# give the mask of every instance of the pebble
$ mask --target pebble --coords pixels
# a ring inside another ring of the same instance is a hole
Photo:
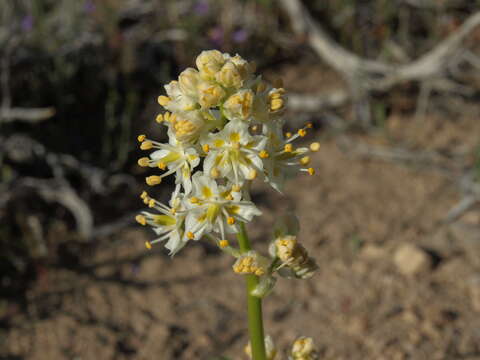
[[[432,260],[430,256],[424,250],[419,247],[412,244],[404,244],[399,247],[396,250],[393,257],[394,262],[400,272],[405,275],[409,276],[414,275],[430,268],[432,264]]]

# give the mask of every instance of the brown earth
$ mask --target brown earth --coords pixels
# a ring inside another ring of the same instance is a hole
[[[312,279],[303,281],[280,279],[273,293],[264,302],[266,329],[281,350],[285,350],[297,335],[313,336],[323,359],[480,359],[480,235],[468,229],[480,226],[480,212],[478,208],[466,214],[453,226],[442,223],[447,212],[461,197],[451,179],[437,172],[374,159],[360,159],[339,149],[336,138],[327,138],[312,161],[319,172],[314,177],[300,176],[289,184],[284,198],[260,183],[253,189],[264,215],[252,225],[250,233],[256,247],[265,252],[274,218],[289,208],[294,208],[301,222],[300,240],[319,263],[319,271]],[[28,294],[27,312],[14,315],[11,329],[0,344],[0,358],[39,360],[68,359],[206,359],[223,354],[235,359],[244,359],[243,348],[247,341],[243,279],[231,271],[232,259],[209,246],[198,243],[190,245],[171,260],[158,245],[151,251],[144,250],[144,241],[152,238],[152,234],[135,227],[104,241],[95,252],[82,253],[81,266],[65,266],[50,268],[45,276]],[[365,143],[407,143],[417,148],[464,153],[477,143],[480,126],[476,118],[478,109],[472,108],[472,115],[449,121],[434,115],[427,117],[420,123],[399,115],[392,115],[383,133],[354,138]],[[414,245],[403,259],[397,252],[406,244]],[[422,264],[416,268],[409,256],[420,256]]]

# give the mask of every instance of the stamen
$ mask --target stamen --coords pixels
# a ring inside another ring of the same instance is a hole
[[[226,248],[225,247],[229,246],[229,244],[228,240],[222,239],[224,240],[220,240],[219,242],[219,246],[222,248]]]
[[[140,149],[143,150],[149,150],[153,148],[153,143],[150,141],[143,141],[140,146]]]
[[[209,145],[208,144],[204,144],[202,147],[203,151],[206,153],[208,153],[210,149]]]
[[[187,231],[187,235],[188,239],[193,240],[195,237],[193,233],[194,232],[189,231],[188,233]]]
[[[137,139],[139,142],[143,142],[146,138],[146,135],[142,134],[140,135],[138,135]]]
[[[148,206],[149,208],[153,208],[155,205],[155,201],[154,199],[150,199],[148,202]]]
[[[149,161],[150,161],[148,157],[143,157],[137,160],[139,161],[137,162],[139,166],[144,167],[150,166],[149,165]]]
[[[310,149],[312,152],[316,152],[319,151],[320,147],[320,143],[316,142],[310,144]]]
[[[307,132],[305,129],[299,129],[298,131],[298,135],[300,135],[302,137],[306,136]]]
[[[158,102],[161,106],[165,106],[170,102],[170,98],[166,96],[162,95],[160,96],[159,96],[157,100],[158,100]]]
[[[284,147],[284,151],[287,152],[292,152],[293,150],[293,145],[291,144],[286,144]]]
[[[315,173],[315,169],[310,167],[310,168],[307,169],[307,170],[309,174],[310,175],[314,175]]]
[[[227,218],[227,222],[229,225],[233,225],[235,223],[235,219],[233,217],[229,217]]]
[[[286,132],[285,135],[288,139],[289,138],[292,136],[292,133],[290,132]]]
[[[310,161],[310,157],[308,156],[304,156],[306,157],[302,157],[300,160],[300,164],[304,165],[308,165]]]
[[[140,196],[141,199],[144,199],[148,197],[148,193],[145,191],[143,191]]]
[[[161,183],[162,180],[160,176],[156,176],[154,175],[152,176],[146,177],[146,183],[151,186],[157,185]]]
[[[162,123],[164,120],[164,118],[162,114],[158,114],[156,117],[155,121],[158,123]]]
[[[190,200],[190,202],[194,204],[198,204],[199,203],[199,199],[196,197],[192,197]]]
[[[267,151],[263,150],[259,153],[260,158],[263,158],[264,159],[269,157],[269,153]]]
[[[146,225],[146,220],[145,216],[141,215],[137,215],[135,218],[136,221],[140,224],[144,226]]]
[[[145,242],[145,247],[149,250],[153,249],[152,248],[152,246],[150,242],[148,241]]]
[[[157,165],[159,169],[160,168],[161,170],[165,170],[166,168],[166,164],[164,162],[160,161],[159,161]]]
[[[309,128],[313,128],[313,124],[310,122],[306,124],[306,127]]]
[[[252,180],[256,178],[257,176],[257,171],[254,169],[252,169],[249,174],[248,179],[248,180]]]

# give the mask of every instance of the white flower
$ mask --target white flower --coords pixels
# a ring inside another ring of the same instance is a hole
[[[250,222],[254,216],[262,214],[251,201],[242,201],[240,192],[234,191],[223,186],[218,186],[216,181],[200,172],[197,172],[192,176],[193,190],[190,197],[186,200],[186,204],[189,208],[186,220],[186,226],[195,235],[195,239],[211,232],[215,232],[221,234],[221,239],[225,239],[225,232],[238,233],[239,229],[238,222]]]
[[[158,212],[154,213],[144,211],[136,217],[137,222],[143,225],[150,225],[159,237],[152,241],[145,243],[149,249],[152,244],[163,241],[167,241],[165,247],[169,250],[171,255],[177,253],[191,239],[190,232],[185,227],[185,220],[186,214],[184,210],[182,201],[183,195],[179,194],[180,188],[178,184],[167,206],[151,198],[144,192],[141,196],[145,203],[151,208]]]
[[[159,97],[159,103],[166,109],[172,112],[179,113],[190,111],[195,109],[197,105],[197,99],[183,92],[180,86],[178,81],[175,80],[164,86],[166,90],[168,97],[162,96]]]
[[[314,360],[318,359],[318,355],[313,342],[312,338],[306,337],[299,337],[294,343],[292,349],[292,360]]]
[[[202,78],[209,79],[214,79],[215,75],[222,67],[226,60],[221,52],[217,50],[207,50],[200,53],[196,59],[196,64]]]
[[[175,173],[176,175],[176,184],[182,184],[186,194],[190,192],[192,187],[191,182],[191,172],[200,163],[200,158],[195,148],[191,147],[187,147],[176,139],[169,129],[169,144],[152,142],[152,147],[159,149],[150,154],[149,158],[141,158],[138,163],[142,166],[158,167],[162,170],[169,170],[156,178],[156,183],[160,183],[162,178]]]
[[[201,141],[204,150],[208,150],[204,165],[204,171],[211,176],[216,177],[225,177],[231,181],[238,185],[243,183],[245,179],[250,180],[254,179],[263,168],[261,156],[267,156],[265,151],[262,152],[266,144],[267,138],[260,135],[253,136],[249,134],[248,124],[238,121],[230,121],[221,131],[209,135]]]

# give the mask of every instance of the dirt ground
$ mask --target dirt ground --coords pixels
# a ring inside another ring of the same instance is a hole
[[[360,158],[338,148],[339,137],[326,137],[312,161],[319,172],[314,177],[300,176],[289,184],[284,198],[260,183],[253,189],[264,215],[252,225],[250,233],[256,247],[265,252],[274,218],[292,206],[301,221],[300,240],[319,263],[319,271],[312,279],[303,281],[280,279],[273,293],[264,301],[265,327],[280,349],[285,350],[296,336],[313,336],[323,359],[471,359],[480,359],[480,214],[478,207],[467,213],[452,226],[443,222],[448,211],[461,197],[452,179],[438,172],[385,160]],[[94,251],[79,251],[80,257],[71,260],[66,253],[65,265],[50,268],[28,293],[27,313],[18,311],[12,316],[11,328],[0,340],[0,359],[52,360],[57,359],[166,359],[208,359],[222,354],[235,359],[244,359],[243,348],[247,341],[243,279],[231,271],[232,259],[209,246],[199,243],[187,247],[171,260],[159,246],[148,252],[143,245],[153,234],[133,226],[114,237],[102,240],[102,245]],[[377,144],[403,142],[420,149],[463,153],[474,146],[480,132],[477,107],[461,118],[447,119],[434,115],[413,121],[410,116],[392,115],[381,133],[353,136],[354,141]]]

